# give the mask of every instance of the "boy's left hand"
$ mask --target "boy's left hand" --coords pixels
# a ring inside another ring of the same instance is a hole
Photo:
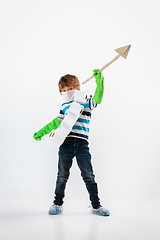
[[[97,73],[99,70],[100,69],[94,69],[93,72],[93,74],[95,78],[97,86],[101,88],[104,88],[104,77],[102,73],[103,72]]]
[[[94,71],[93,69],[93,74],[95,78],[97,86],[96,90],[95,91],[94,97],[93,98],[96,103],[99,104],[101,103],[103,97],[104,87],[104,78],[102,72],[100,73],[96,73],[100,70],[99,69],[95,69]]]

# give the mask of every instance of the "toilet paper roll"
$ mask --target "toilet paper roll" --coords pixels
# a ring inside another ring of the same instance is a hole
[[[72,128],[72,125],[67,125],[64,119],[60,126],[57,130],[58,134],[62,136],[62,137],[65,136],[63,137],[67,136],[70,132]]]
[[[70,107],[68,111],[69,114],[69,112],[73,114],[73,115],[80,116],[80,115],[82,112],[84,108],[85,107],[75,102],[73,102]]]
[[[58,131],[55,131],[54,136],[53,137],[49,137],[49,140],[57,144],[57,145],[61,145],[64,141],[65,140],[65,136],[60,135]]]
[[[63,120],[66,126],[67,125],[68,127],[72,127],[75,123],[80,115],[77,116],[73,114],[70,112],[66,115],[66,116],[64,120]]]
[[[74,101],[80,103],[86,103],[87,99],[88,95],[87,97],[87,92],[83,92],[83,91],[76,90],[74,94]]]
[[[61,123],[59,127],[59,128],[56,129],[53,133],[54,134],[50,134],[49,137],[50,140],[59,145],[61,145],[65,139],[66,137],[70,132],[72,128],[72,126],[70,126],[66,125],[65,121],[63,120],[64,122]]]
[[[55,130],[52,130],[49,135],[49,137],[53,137],[55,133]]]
[[[73,102],[70,107],[68,111],[68,113],[63,120],[58,128],[57,128],[54,133],[49,135],[49,139],[55,143],[59,145],[61,145],[64,141],[67,136],[71,131],[73,126],[81,114],[84,108],[85,107],[75,102]]]

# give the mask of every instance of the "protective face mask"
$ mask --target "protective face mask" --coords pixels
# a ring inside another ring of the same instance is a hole
[[[61,93],[63,100],[68,101],[73,101],[74,97],[74,94],[76,90],[71,90],[69,91],[63,92]]]

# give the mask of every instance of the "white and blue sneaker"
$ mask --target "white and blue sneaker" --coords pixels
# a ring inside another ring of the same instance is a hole
[[[110,211],[106,209],[100,205],[100,207],[96,209],[91,206],[88,207],[91,208],[91,213],[96,215],[103,216],[109,216],[110,215]]]
[[[62,213],[63,212],[63,208],[61,204],[61,206],[57,205],[52,205],[49,210],[48,213],[51,215],[57,215]]]

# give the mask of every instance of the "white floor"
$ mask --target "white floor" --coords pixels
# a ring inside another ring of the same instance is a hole
[[[160,216],[159,199],[148,199],[140,201],[123,201],[123,199],[115,199],[109,207],[111,214],[109,217],[103,217],[91,215],[84,203],[72,205],[68,202],[64,204],[64,211],[61,215],[53,216],[48,215],[48,208],[50,207],[49,200],[41,198],[37,206],[37,198],[33,199],[29,202],[25,202],[24,196],[17,198],[17,200],[11,197],[2,196],[0,222],[0,240],[31,240],[29,239],[37,240],[70,240],[74,239],[81,240],[145,240],[160,240],[160,230],[159,226],[160,222]]]

